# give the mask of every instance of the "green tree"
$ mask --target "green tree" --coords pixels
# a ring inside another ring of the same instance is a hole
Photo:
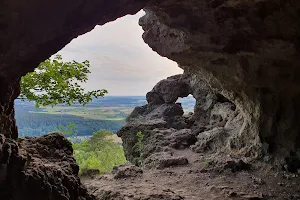
[[[78,129],[77,128],[75,124],[70,122],[67,126],[58,125],[56,132],[60,132],[66,135],[71,136],[77,136]]]
[[[102,172],[110,172],[114,166],[122,164],[126,162],[126,160],[122,146],[113,141],[110,137],[114,134],[112,132],[105,130],[101,130],[94,133],[92,137],[79,143],[73,144],[74,156],[79,166],[81,171],[88,169],[98,169]]]
[[[51,105],[64,104],[70,105],[77,102],[83,105],[91,101],[93,97],[97,98],[102,97],[107,93],[107,90],[101,89],[102,90],[85,91],[80,84],[85,83],[88,79],[89,70],[90,64],[87,60],[81,63],[76,61],[68,62],[63,62],[61,55],[55,55],[53,59],[50,58],[40,64],[35,71],[27,74],[21,80],[21,89],[20,98],[23,100],[36,101],[36,107],[43,106]]]

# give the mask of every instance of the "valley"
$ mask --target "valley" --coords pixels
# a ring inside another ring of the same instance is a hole
[[[115,132],[117,131],[126,124],[126,118],[136,106],[141,106],[147,103],[144,96],[106,96],[103,98],[95,99],[85,106],[79,104],[75,104],[71,106],[61,105],[36,108],[33,102],[22,101],[18,99],[15,101],[16,119],[19,130],[20,136],[40,136],[50,132],[57,131],[59,126],[67,127],[70,124],[75,124],[74,130],[77,136],[91,136],[96,131],[103,129],[109,130]],[[181,99],[177,102],[181,102],[185,112],[192,112],[195,104],[195,99],[191,96]]]

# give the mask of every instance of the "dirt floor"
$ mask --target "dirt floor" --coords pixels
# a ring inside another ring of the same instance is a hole
[[[275,168],[271,165],[257,161],[249,163],[240,161],[228,156],[202,156],[189,150],[174,152],[179,156],[184,156],[188,158],[190,164],[183,166],[178,166],[162,169],[143,169],[143,174],[134,174],[126,175],[120,178],[115,178],[115,174],[108,174],[91,179],[87,179],[83,180],[84,184],[88,187],[89,191],[95,195],[99,200],[180,200],[182,199],[189,200],[208,200],[243,199],[265,199],[288,200],[300,199],[300,173],[288,173]]]

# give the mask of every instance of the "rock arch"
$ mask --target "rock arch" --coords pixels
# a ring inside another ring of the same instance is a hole
[[[143,36],[144,40],[154,51],[175,61],[193,78],[195,82],[204,81],[214,91],[221,94],[234,103],[241,112],[244,122],[239,132],[239,136],[233,145],[241,149],[247,144],[258,148],[251,152],[262,152],[262,147],[266,147],[267,153],[277,154],[285,157],[290,154],[295,155],[300,147],[300,81],[299,77],[300,31],[300,0],[273,0],[251,1],[243,0],[239,1],[225,0],[167,0],[163,1],[151,0],[90,0],[43,1],[31,0],[27,1],[11,0],[0,1],[0,133],[8,138],[17,139],[17,131],[14,120],[13,100],[18,96],[19,92],[18,82],[21,76],[32,70],[41,62],[62,48],[74,38],[91,30],[95,25],[107,23],[127,14],[133,14],[145,7],[146,15],[139,21],[145,32]],[[4,139],[0,144],[2,149]],[[14,142],[9,139],[5,142]]]

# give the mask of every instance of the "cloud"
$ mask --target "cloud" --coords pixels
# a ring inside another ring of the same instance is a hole
[[[142,11],[134,15],[129,15],[102,26],[97,26],[90,32],[75,39],[63,49],[59,52],[65,60],[73,60],[80,61],[89,60],[91,64],[91,72],[88,83],[83,86],[88,90],[100,89],[104,88],[108,90],[110,95],[145,95],[158,81],[175,74],[182,73],[182,70],[178,67],[176,63],[160,56],[144,43],[142,36],[143,30],[138,24],[138,19],[145,13]]]

